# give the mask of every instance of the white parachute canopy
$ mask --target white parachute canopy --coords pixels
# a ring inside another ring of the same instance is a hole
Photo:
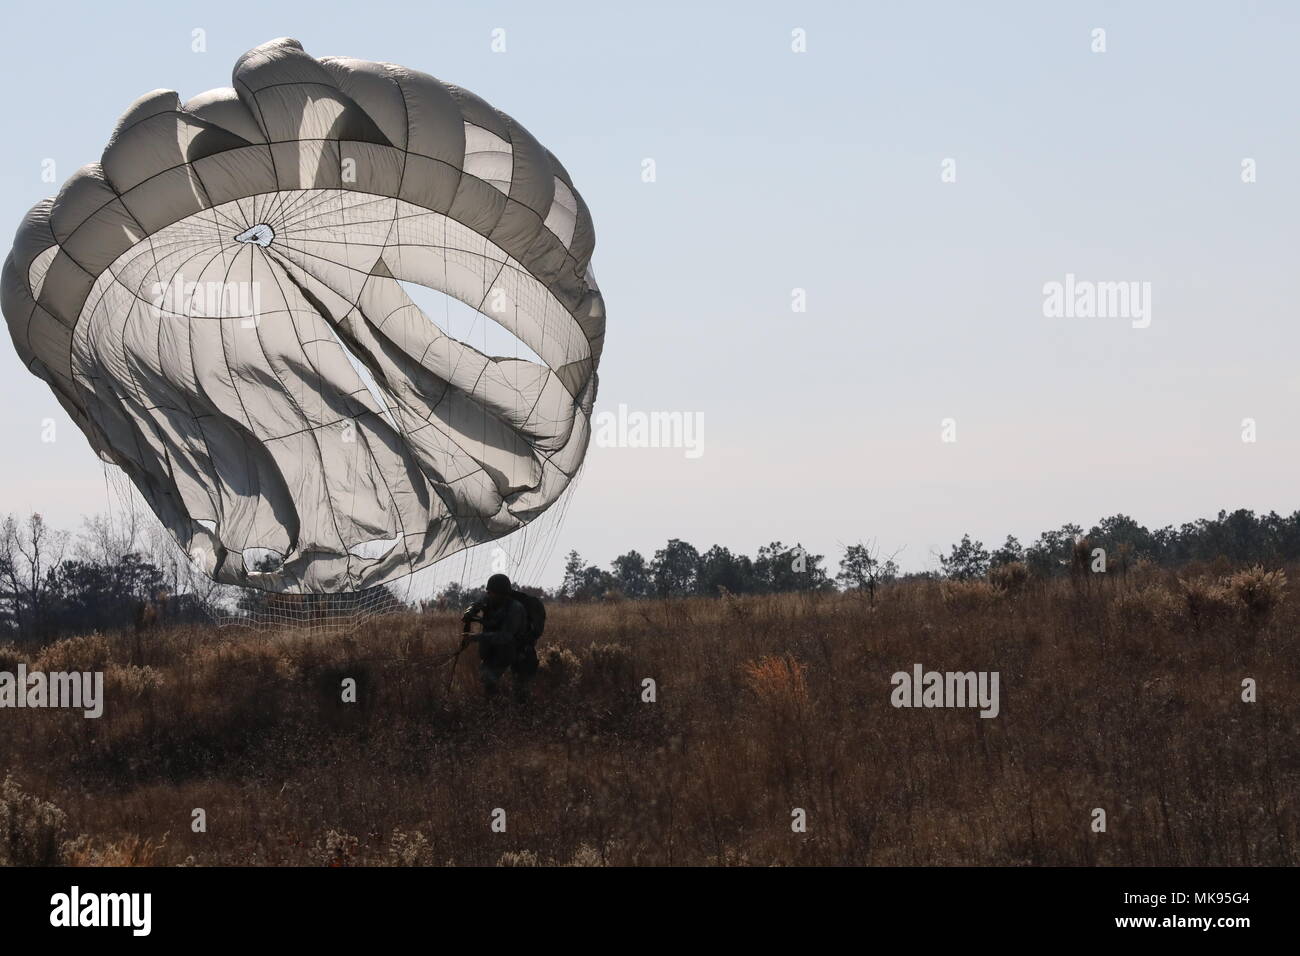
[[[26,216],[3,268],[2,304],[16,348],[31,371],[46,381],[102,457],[120,467],[191,559],[216,581],[284,592],[357,591],[389,583],[447,556],[516,532],[556,502],[579,470],[588,445],[605,321],[603,300],[589,268],[595,239],[588,209],[559,162],[515,121],[462,89],[400,66],[338,57],[312,58],[295,39],[279,39],[250,50],[235,63],[232,88],[212,90],[182,104],[173,90],[143,95],[122,116],[99,163],[86,166]],[[423,285],[478,312],[515,346],[503,356],[454,336],[407,293]]]

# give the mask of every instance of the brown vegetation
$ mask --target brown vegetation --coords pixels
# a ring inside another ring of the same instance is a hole
[[[345,637],[184,627],[76,638],[35,650],[0,647],[0,667],[106,668],[107,707],[98,721],[67,711],[0,710],[0,862],[89,864],[524,865],[571,864],[1292,864],[1299,862],[1295,794],[1300,793],[1298,604],[1279,572],[1186,569],[1180,577],[1139,564],[1126,575],[1039,582],[1014,570],[991,582],[908,581],[881,588],[873,605],[856,593],[553,605],[531,703],[480,699],[472,653],[461,655],[454,685],[437,662],[458,640],[455,613],[384,617]],[[1001,713],[983,720],[972,710],[892,708],[890,676],[919,662],[935,670],[997,670],[1001,676]],[[357,680],[358,703],[341,702],[341,681]],[[208,832],[191,832],[192,808],[206,810]],[[1240,699],[1245,677],[1258,682],[1258,703]],[[1089,829],[1096,806],[1107,811],[1107,833]],[[807,811],[807,833],[791,832],[794,808]],[[489,827],[495,807],[508,813],[505,834]],[[646,677],[655,680],[655,703],[643,702]]]

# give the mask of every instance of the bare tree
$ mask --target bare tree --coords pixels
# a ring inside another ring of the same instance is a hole
[[[220,596],[223,588],[200,570],[173,536],[152,514],[133,485],[123,480],[116,483],[119,504],[115,515],[98,515],[85,519],[82,541],[88,557],[104,564],[116,564],[126,553],[135,553],[161,571],[166,590],[171,595],[193,595],[192,600],[210,608]]]
[[[901,548],[882,560],[877,543],[873,540],[868,543],[860,543],[847,546],[840,562],[840,571],[836,578],[848,589],[864,590],[868,593],[870,605],[874,606],[877,586],[898,578],[899,569],[894,560],[902,550]]]
[[[39,513],[32,513],[24,522],[9,514],[0,526],[0,572],[13,620],[20,637],[41,635],[51,597],[51,571],[62,562],[68,547],[69,533],[51,528]]]
[[[83,517],[83,527],[76,543],[76,551],[80,559],[108,566],[116,565],[127,554],[140,553],[141,523],[137,509],[133,505],[120,511],[116,517],[110,513]]]
[[[5,615],[5,626],[15,628],[21,637],[22,631],[21,583],[19,577],[20,556],[17,541],[19,528],[16,518],[12,515],[7,515],[0,524],[0,600],[3,604]]]

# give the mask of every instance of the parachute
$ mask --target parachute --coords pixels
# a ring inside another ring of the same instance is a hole
[[[385,585],[465,549],[511,535],[554,505],[579,471],[587,449],[605,322],[604,302],[589,266],[595,241],[590,213],[560,162],[517,122],[463,89],[401,66],[340,57],[312,58],[295,39],[277,39],[247,52],[234,65],[232,84],[182,102],[170,89],[144,94],[121,117],[98,164],[85,166],[22,222],[0,278],[0,302],[19,356],[47,384],[102,458],[120,468],[194,563],[215,581],[290,595],[361,591]],[[450,334],[411,299],[412,284],[460,301],[512,335],[516,355],[494,355]]]

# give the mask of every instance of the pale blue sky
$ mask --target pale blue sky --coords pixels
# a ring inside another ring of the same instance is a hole
[[[841,544],[871,537],[914,568],[967,531],[989,543],[1123,510],[1153,527],[1237,507],[1295,511],[1300,439],[1297,309],[1300,194],[1300,6],[1284,3],[766,3],[380,3],[24,4],[7,8],[3,39],[5,147],[0,153],[0,226],[8,237],[28,207],[54,191],[39,179],[42,159],[56,159],[60,181],[98,155],[120,112],[143,91],[166,86],[186,97],[228,83],[235,58],[262,41],[289,34],[315,56],[338,54],[401,63],[470,89],[520,121],[565,164],[592,211],[598,239],[594,263],[610,314],[598,407],[703,412],[705,454],[691,461],[680,450],[593,448],[544,583],[555,583],[562,552],[574,547],[602,565],[628,547],[650,553],[671,536],[750,552],[777,538],[838,557]],[[105,505],[104,476],[87,444],[7,345],[1,350],[0,511],[40,510],[65,527]],[[1065,276],[1152,283],[1152,326],[1134,330],[1126,319],[1045,319],[1042,285]],[[42,418],[61,422],[59,442],[40,442]],[[940,443],[940,420],[957,419],[957,443]],[[1258,442],[1240,441],[1242,418],[1258,420]],[[807,30],[808,53],[790,52],[793,28]],[[1258,162],[1258,183],[1240,182],[1244,157]],[[193,28],[207,30],[207,53],[190,52]],[[1091,30],[1106,29],[1107,53],[1091,53]],[[506,29],[507,53],[490,52],[492,29]],[[793,288],[807,289],[808,312],[791,312]],[[941,183],[940,163],[955,158],[957,182]],[[658,182],[641,182],[641,161],[655,159]]]

